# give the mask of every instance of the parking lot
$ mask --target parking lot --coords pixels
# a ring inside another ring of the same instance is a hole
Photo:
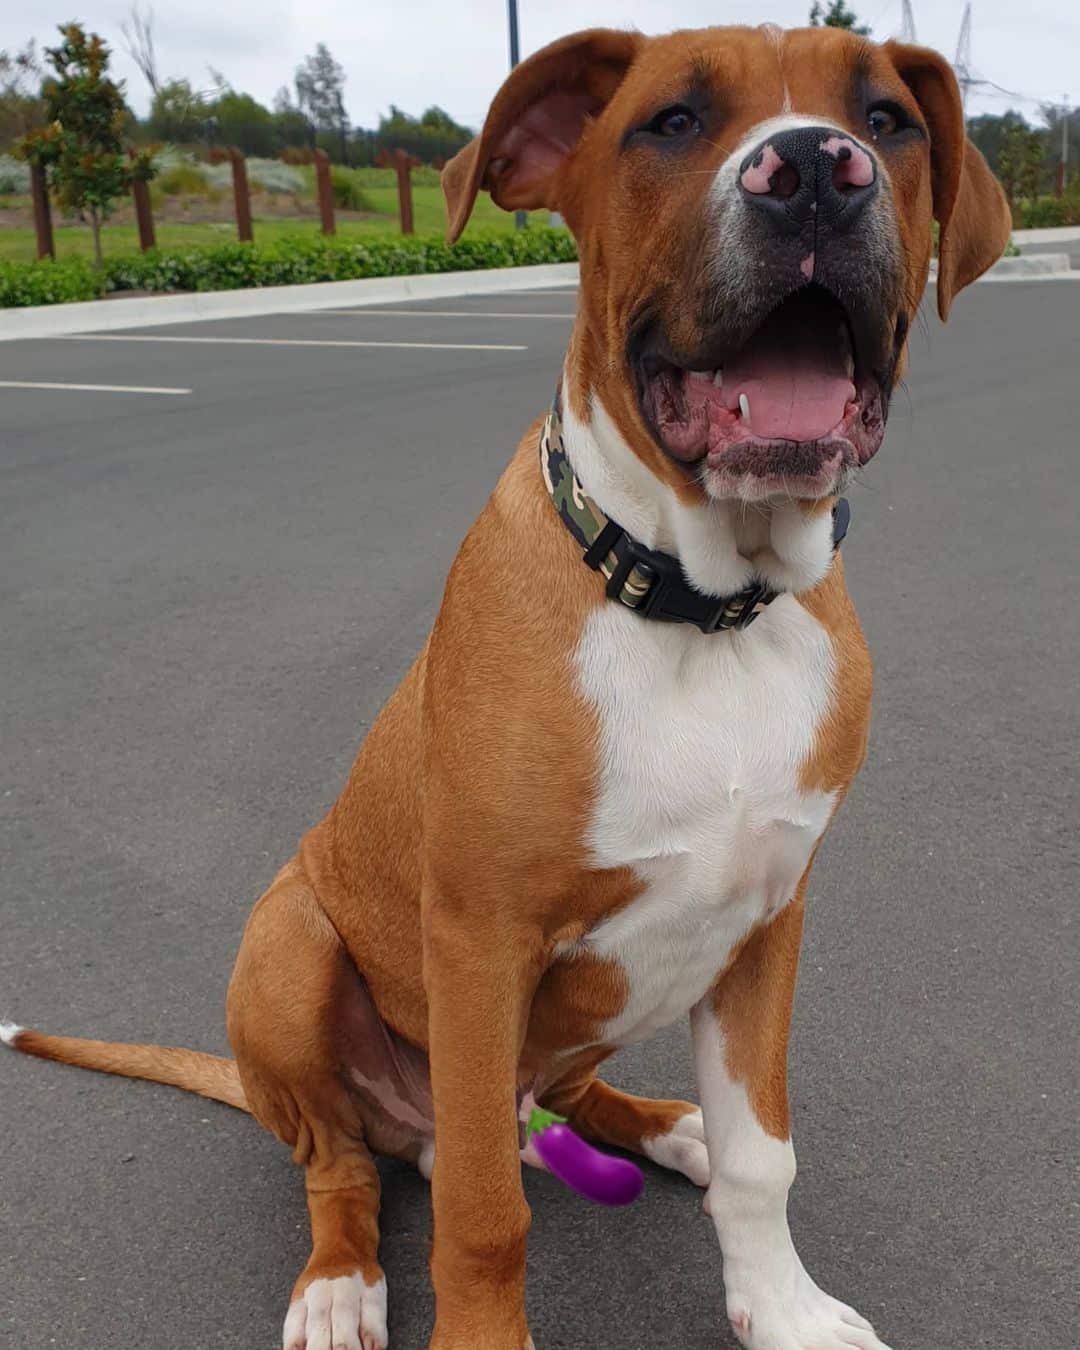
[[[360,739],[424,638],[453,554],[526,426],[549,403],[572,321],[574,293],[557,289],[0,344],[0,1016],[69,1033],[225,1049],[221,1001],[249,905],[339,790]],[[979,285],[960,297],[946,329],[927,310],[882,451],[853,489],[846,571],[875,655],[878,681],[871,755],[815,869],[791,1056],[798,1179],[790,1213],[801,1255],[818,1282],[868,1315],[894,1350],[1063,1350],[1077,1339],[1076,1042],[1077,327],[1080,285],[1046,282]],[[248,1119],[191,1096],[7,1056],[0,1060],[0,1343],[8,1350],[45,1347],[258,1350],[276,1345],[288,1292],[308,1253],[302,1183],[285,1150]],[[718,1250],[690,1183],[650,1168],[645,1198],[626,1212],[600,1213],[539,1174],[525,1179],[534,1212],[528,1300],[537,1350],[703,1350],[736,1345],[724,1325]],[[428,1186],[406,1167],[384,1165],[384,1250],[394,1350],[421,1350],[430,1327]],[[609,1077],[635,1092],[694,1096],[688,1037],[679,1027],[609,1063]]]

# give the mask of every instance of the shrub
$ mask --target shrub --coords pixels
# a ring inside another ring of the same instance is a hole
[[[331,178],[334,202],[338,209],[359,212],[372,210],[371,204],[365,195],[357,172],[334,164],[331,168]]]
[[[517,231],[505,230],[473,235],[451,246],[438,237],[379,238],[360,243],[317,237],[291,237],[269,246],[231,242],[211,247],[152,252],[107,260],[101,275],[81,261],[0,264],[0,306],[39,304],[96,298],[103,288],[109,291],[144,290],[154,292],[227,290],[240,288],[572,261],[576,259],[575,243],[567,231],[543,226]]]
[[[30,190],[30,168],[28,164],[9,155],[0,155],[0,194],[27,194]]]
[[[248,157],[246,165],[249,184],[252,190],[261,190],[268,193],[295,194],[303,192],[306,182],[304,175],[296,168],[285,164],[278,160],[253,157]],[[231,162],[226,161],[209,166],[205,171],[208,181],[214,186],[220,188],[231,187],[232,173]]]
[[[1060,226],[1066,224],[1066,207],[1064,199],[1045,195],[1032,201],[1023,201],[1013,206],[1014,222],[1018,228],[1046,228]]]
[[[1063,199],[1064,213],[1064,224],[1071,226],[1080,225],[1080,174],[1076,174],[1067,185]]]
[[[159,172],[154,185],[165,195],[198,195],[205,194],[210,186],[205,169],[194,163],[184,160],[176,160]]]
[[[99,271],[82,258],[58,262],[43,260],[27,263],[13,263],[0,260],[0,307],[18,307],[73,302],[99,298],[104,290],[104,281]]]
[[[293,194],[302,193],[306,186],[305,176],[296,168],[275,159],[248,159],[248,173],[253,185],[268,193]]]
[[[228,243],[212,247],[134,255],[109,261],[106,271],[108,290],[189,291],[225,290],[256,286],[294,284],[374,277],[572,261],[577,257],[573,239],[566,230],[541,227],[518,231],[501,231],[467,237],[451,247],[437,237],[403,237],[396,239],[375,239],[360,243],[311,237],[286,239],[271,245]]]

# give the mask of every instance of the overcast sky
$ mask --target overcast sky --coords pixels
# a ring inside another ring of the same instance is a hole
[[[158,0],[154,7],[159,69],[162,77],[188,77],[198,87],[208,86],[207,65],[219,69],[233,86],[269,103],[280,85],[290,83],[297,61],[322,40],[347,70],[346,103],[353,124],[371,126],[392,101],[414,114],[435,102],[467,125],[478,126],[509,62],[505,0],[249,0]],[[1054,101],[1069,93],[1073,105],[1080,103],[1080,7],[1075,0],[974,0],[972,62],[978,74],[1011,90]],[[522,55],[569,31],[592,26],[636,27],[647,33],[711,24],[777,22],[788,27],[805,23],[811,0],[683,0],[677,5],[654,0],[519,0]],[[127,80],[129,100],[142,113],[148,102],[145,84],[122,48],[120,26],[131,0],[34,0],[33,5],[4,0],[0,4],[0,49],[19,47],[30,37],[52,43],[56,25],[75,15],[114,45],[116,71]],[[962,0],[913,0],[919,41],[954,55],[963,9]],[[901,0],[852,0],[853,6],[881,40],[900,33]],[[974,93],[968,110],[1003,112],[1010,99]],[[1037,110],[1032,103],[1017,104],[1033,117]]]

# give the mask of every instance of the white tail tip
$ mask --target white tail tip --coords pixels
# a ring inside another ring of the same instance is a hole
[[[24,1029],[16,1024],[8,1022],[0,1022],[0,1040],[6,1045],[10,1047],[14,1047],[18,1034]]]

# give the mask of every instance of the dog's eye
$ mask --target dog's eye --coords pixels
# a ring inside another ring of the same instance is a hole
[[[702,128],[699,119],[692,110],[680,105],[661,110],[649,123],[647,129],[650,133],[668,139],[678,138],[697,133]]]
[[[882,105],[872,108],[867,115],[867,123],[874,140],[881,136],[891,136],[901,129],[902,124],[898,111],[888,106]]]

